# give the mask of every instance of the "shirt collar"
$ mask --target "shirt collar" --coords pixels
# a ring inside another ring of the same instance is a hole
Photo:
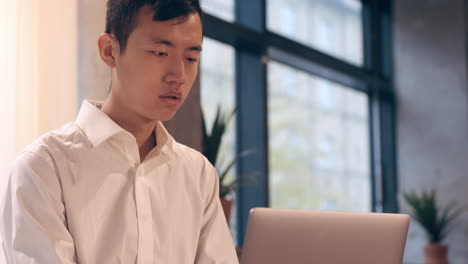
[[[125,130],[116,123],[100,109],[104,103],[99,101],[84,100],[80,109],[79,113],[75,122],[84,132],[87,137],[95,147],[116,134],[121,133],[126,133],[132,135],[127,131]],[[172,152],[174,143],[174,140],[160,121],[157,121],[154,129],[157,144],[156,148],[160,151],[165,153]]]
[[[169,155],[174,152],[174,145],[175,141],[171,135],[168,132],[162,123],[163,122],[157,121],[155,127],[154,131],[156,136],[156,142],[157,144],[155,148],[156,148],[163,153]]]

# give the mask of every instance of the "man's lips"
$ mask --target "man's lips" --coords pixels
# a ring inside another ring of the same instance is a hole
[[[176,100],[174,99],[180,100],[182,96],[183,95],[179,92],[169,92],[171,93],[167,93],[160,96],[160,98],[167,98],[172,99]]]
[[[174,106],[178,105],[180,102],[182,97],[181,93],[177,92],[172,92],[160,96],[160,97],[163,101],[169,105]]]

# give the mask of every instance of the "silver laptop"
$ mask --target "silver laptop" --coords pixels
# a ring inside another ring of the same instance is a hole
[[[245,241],[241,259],[241,264],[356,264],[401,264],[410,220],[409,215],[397,214],[339,212],[299,210],[287,209],[255,208],[250,211]]]

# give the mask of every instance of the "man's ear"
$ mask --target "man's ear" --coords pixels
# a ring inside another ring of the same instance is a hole
[[[101,59],[106,63],[109,67],[114,68],[116,67],[116,56],[119,49],[119,48],[115,46],[118,46],[118,42],[116,41],[112,35],[106,33],[102,33],[98,39],[98,46]]]

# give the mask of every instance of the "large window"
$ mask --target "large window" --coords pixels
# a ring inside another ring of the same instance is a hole
[[[233,0],[202,0],[201,2],[201,6],[204,12],[205,12],[211,15],[216,16],[227,21],[232,22],[235,20],[235,14],[234,10],[235,6],[235,1]]]
[[[201,66],[200,79],[202,88],[201,91],[201,104],[206,120],[208,126],[211,127],[218,107],[222,108],[223,112],[230,113],[235,109],[235,92],[234,49],[230,46],[209,38],[204,38],[203,49],[208,52],[202,52],[201,59]],[[220,154],[231,155],[235,154],[233,145],[235,138],[235,122],[229,125],[223,143],[227,145],[222,147],[220,151],[226,151],[226,149],[233,149],[232,153],[230,152]],[[233,158],[231,156],[225,158]]]
[[[397,212],[394,134],[395,105],[392,86],[391,0],[261,0],[237,1],[205,0],[201,3],[205,9],[204,27],[205,39],[201,70],[202,104],[209,121],[218,102],[225,108],[237,107],[236,121],[231,127],[224,152],[227,156],[253,149],[254,154],[240,160],[232,177],[237,177],[240,186],[236,194],[235,228],[238,244],[242,245],[249,212],[254,207],[300,208],[304,209]],[[248,184],[252,175],[256,176],[254,185]]]
[[[271,31],[285,36],[294,40],[355,64],[362,65],[363,61],[362,22],[362,5],[360,1],[354,0],[267,0],[267,28]]]
[[[201,61],[200,83],[201,85],[201,105],[207,127],[211,130],[218,108],[226,115],[232,114],[235,108],[235,91],[234,48],[230,46],[209,38],[204,38],[203,48],[208,52],[202,52]],[[235,135],[236,125],[234,116],[228,124],[220,149],[216,166],[220,170],[225,169],[235,156]],[[237,224],[236,217],[236,210],[233,208],[230,221],[231,232],[235,240],[236,237]],[[230,182],[235,180],[235,170],[231,168],[226,177],[226,182]]]
[[[269,143],[269,186],[271,207],[354,211],[371,211],[370,173],[368,99],[366,94],[272,61],[268,66],[268,121]]]

